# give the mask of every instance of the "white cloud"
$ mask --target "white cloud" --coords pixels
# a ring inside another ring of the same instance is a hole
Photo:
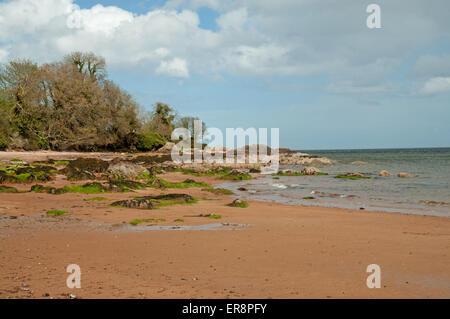
[[[186,61],[182,59],[178,58],[175,58],[169,61],[161,61],[160,65],[159,66],[156,70],[157,75],[158,74],[162,74],[167,75],[178,78],[187,78],[189,77],[189,73]]]
[[[90,9],[85,9],[79,10],[75,8],[68,18],[69,26],[70,27],[82,29],[89,33],[103,33],[110,36],[115,30],[119,28],[121,24],[126,22],[130,23],[133,22],[133,14],[129,12],[119,8],[111,6],[109,7],[105,7],[101,5],[96,5]]]
[[[230,12],[228,12],[220,16],[217,20],[217,24],[220,28],[221,30],[234,31],[238,31],[242,30],[247,20],[247,12],[246,8],[239,8],[241,9],[234,10]]]
[[[425,55],[420,57],[417,61],[413,69],[412,73],[417,76],[422,77],[429,77],[450,76],[450,54],[443,54],[441,55]]]
[[[436,77],[428,80],[424,85],[420,91],[420,94],[425,95],[432,95],[442,93],[450,92],[450,77]]]
[[[166,2],[165,7],[169,9],[173,9],[182,7],[183,8],[189,8],[196,9],[202,7],[208,7],[212,9],[216,10],[222,7],[221,1],[219,0],[170,0]]]
[[[185,78],[194,73],[215,76],[222,72],[243,75],[301,75],[322,74],[337,86],[347,86],[351,92],[349,83],[358,88],[379,88],[382,83],[412,50],[426,46],[432,41],[449,34],[450,21],[440,8],[448,5],[446,0],[436,0],[435,6],[430,6],[421,0],[410,0],[408,6],[389,0],[378,0],[382,10],[382,29],[369,30],[365,24],[367,15],[364,4],[351,1],[336,2],[332,0],[314,1],[283,0],[279,1],[247,0],[235,1],[199,0],[169,0],[163,8],[151,10],[144,14],[134,14],[118,7],[97,5],[81,11],[71,0],[15,0],[0,3],[0,48],[3,58],[31,58],[40,62],[50,62],[72,51],[92,51],[105,57],[110,67],[114,69],[120,68]],[[221,15],[216,21],[219,28],[216,32],[200,28],[200,18],[193,9],[204,6],[218,10]],[[424,58],[418,62],[418,69],[426,69],[430,63]],[[67,23],[73,17],[79,18],[75,28],[68,28]],[[434,74],[427,77],[448,76],[443,74]],[[440,62],[432,62],[434,70]]]

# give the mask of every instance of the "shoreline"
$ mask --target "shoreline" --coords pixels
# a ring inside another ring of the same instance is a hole
[[[450,218],[310,206],[298,206],[249,200],[246,208],[226,206],[234,200],[232,195],[210,193],[201,187],[159,189],[155,188],[136,189],[130,192],[107,192],[99,194],[65,193],[60,195],[34,192],[18,193],[0,193],[0,268],[0,298],[69,298],[72,293],[78,298],[369,298],[450,298],[450,245]],[[112,202],[148,196],[179,193],[187,194],[198,199],[196,203],[148,209],[113,207]],[[159,175],[169,182],[175,183],[191,178],[217,187],[224,182],[213,176],[188,176],[178,171]],[[371,263],[380,265],[382,273],[382,289],[370,289],[366,286],[367,268]],[[69,264],[78,264],[82,270],[81,289],[71,289],[66,286],[67,273],[66,269]],[[49,186],[80,185],[84,182],[69,182],[60,174],[54,179],[41,184]],[[67,214],[60,216],[46,216],[48,210],[65,210]],[[134,220],[149,220],[135,227],[129,224]],[[29,184],[16,184],[18,188],[29,189]],[[172,226],[181,227],[180,229],[154,229]],[[221,218],[208,218],[208,213]],[[103,200],[91,200],[100,196]]]

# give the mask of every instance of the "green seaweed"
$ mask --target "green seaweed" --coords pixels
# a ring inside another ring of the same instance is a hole
[[[3,193],[17,193],[19,192],[16,188],[7,186],[0,185],[0,192]]]
[[[82,185],[78,185],[64,186],[63,188],[65,192],[70,193],[75,193],[92,194],[103,193],[107,192],[107,191],[104,186],[99,183],[89,183]]]
[[[232,195],[233,193],[232,191],[224,188],[203,188],[202,191],[205,191],[210,192],[216,194]]]
[[[46,212],[46,214],[49,216],[60,216],[68,213],[67,211],[63,210],[51,210]]]
[[[128,223],[130,224],[134,226],[135,226],[142,223],[150,223],[163,222],[166,220],[162,218],[153,218],[151,219],[136,219]]]
[[[227,204],[225,205],[231,207],[247,208],[249,206],[248,202],[244,201],[239,202],[241,203],[233,203],[235,202]]]

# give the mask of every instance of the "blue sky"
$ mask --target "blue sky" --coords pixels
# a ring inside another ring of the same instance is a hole
[[[110,77],[133,95],[144,108],[149,109],[157,101],[168,103],[181,114],[199,116],[209,126],[224,129],[228,127],[280,127],[280,145],[296,149],[383,148],[410,147],[450,147],[450,23],[446,13],[450,8],[449,1],[377,1],[381,9],[381,29],[368,29],[366,23],[368,2],[291,0],[275,1],[247,0],[238,1],[196,0],[144,1],[46,0],[35,6],[33,0],[0,1],[0,62],[16,58],[32,58],[40,63],[51,62],[74,50],[92,51],[107,58]],[[67,25],[67,19],[75,17],[79,24]]]

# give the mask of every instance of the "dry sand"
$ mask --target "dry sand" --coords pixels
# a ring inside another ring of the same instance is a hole
[[[110,207],[114,200],[131,198],[141,195],[160,194],[159,190],[149,189],[128,193],[112,193],[97,195],[69,194],[55,195],[31,193],[9,194],[0,192],[0,298],[65,298],[71,293],[80,298],[450,298],[450,219],[446,218],[329,208],[292,206],[251,201],[248,208],[233,208],[224,205],[232,201],[231,196],[210,194],[197,188],[168,190],[164,193],[187,193],[200,199],[197,204],[166,207],[155,210],[145,210]],[[200,225],[212,223],[244,224],[247,226],[229,226],[214,230],[137,230],[125,223],[137,218],[165,218],[159,225]],[[366,267],[370,264],[380,264],[382,285],[380,289],[369,289],[366,285]],[[82,273],[80,289],[69,289],[66,285],[66,267],[70,264],[79,264]],[[69,214],[58,217],[47,217],[45,212],[52,209],[68,210]],[[179,173],[164,174],[166,180],[181,181],[188,177]],[[191,215],[218,213],[223,218],[216,220]],[[48,184],[60,186],[69,183],[60,176]],[[96,196],[105,196],[108,201],[85,201]],[[218,183],[212,178],[195,178],[211,183]],[[182,218],[185,222],[173,222]],[[21,185],[25,190],[29,185]]]

